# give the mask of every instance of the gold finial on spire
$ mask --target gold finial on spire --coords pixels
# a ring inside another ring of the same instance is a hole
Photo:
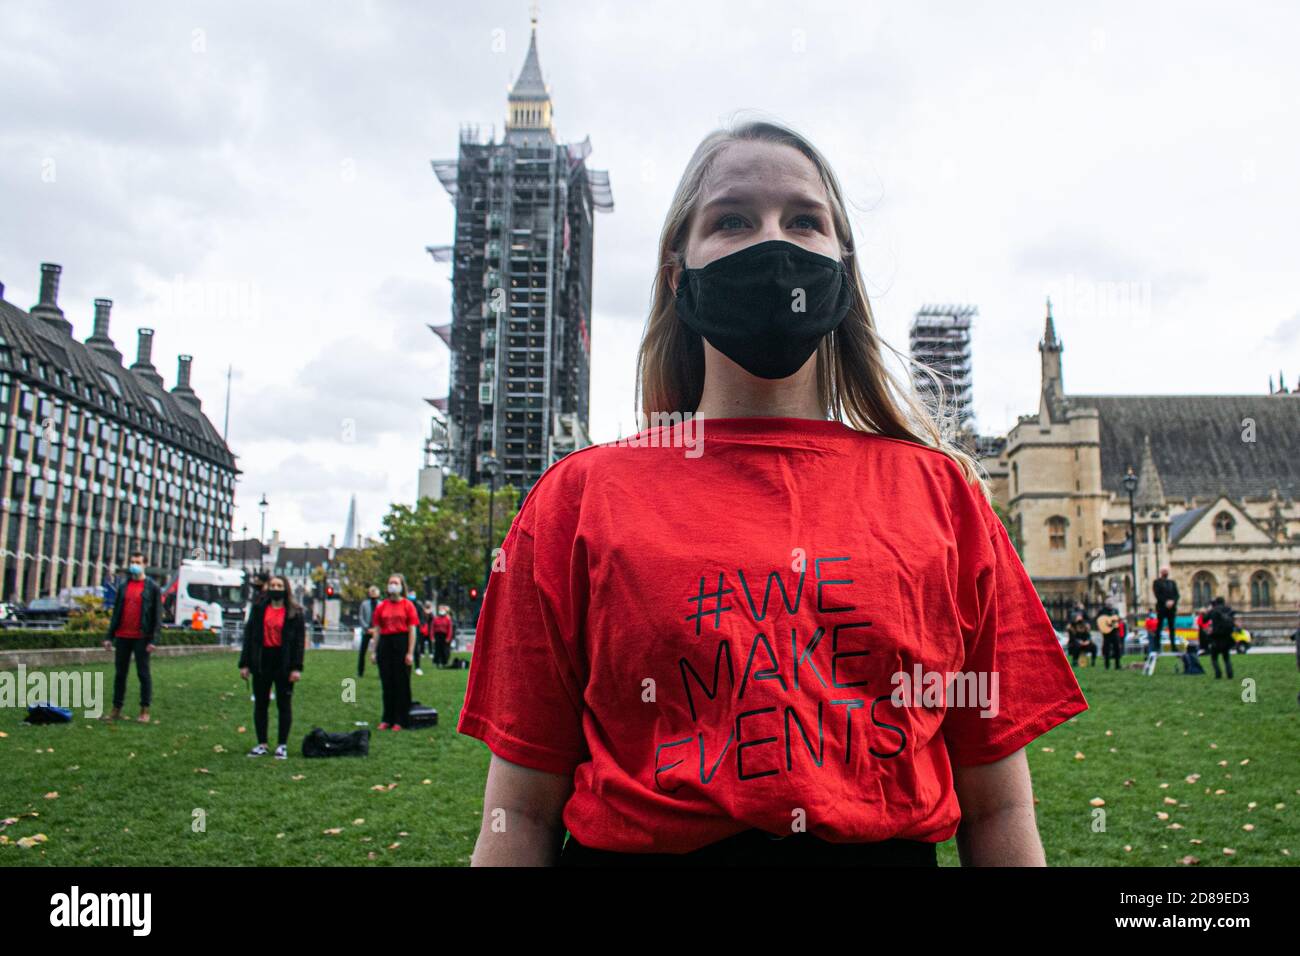
[[[539,6],[537,2],[530,3],[530,20],[533,31],[535,30],[538,22]]]

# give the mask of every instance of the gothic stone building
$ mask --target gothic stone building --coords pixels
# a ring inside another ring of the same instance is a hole
[[[1092,602],[1130,594],[1133,560],[1129,494],[1123,480],[1131,468],[1138,480],[1133,499],[1137,552],[1138,608],[1152,607],[1151,583],[1161,566],[1169,566],[1180,591],[1180,612],[1187,612],[1219,594],[1240,609],[1295,608],[1300,592],[1300,390],[1251,395],[1070,396],[1064,389],[1061,342],[1057,337],[1049,303],[1044,337],[1040,343],[1041,383],[1038,413],[1021,417],[1005,438],[981,443],[994,497],[1006,510],[1017,531],[1025,565],[1044,600],[1077,599]]]

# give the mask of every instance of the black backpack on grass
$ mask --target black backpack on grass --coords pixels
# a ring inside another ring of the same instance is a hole
[[[302,752],[305,757],[368,756],[370,731],[367,727],[346,733],[330,733],[316,726],[304,739]]]

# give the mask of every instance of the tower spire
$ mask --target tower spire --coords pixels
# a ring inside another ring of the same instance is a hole
[[[520,145],[540,146],[554,142],[552,123],[552,102],[541,71],[537,47],[537,27],[538,11],[535,2],[530,9],[531,32],[529,45],[523,66],[508,95],[507,140]]]
[[[1166,499],[1161,478],[1154,459],[1149,434],[1144,437],[1144,443],[1139,474],[1139,480],[1134,499],[1135,505],[1141,507],[1165,507]]]

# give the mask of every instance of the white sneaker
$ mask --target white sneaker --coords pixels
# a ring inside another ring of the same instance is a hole
[[[419,676],[423,676],[424,673],[422,669],[418,668],[416,668],[415,673]]]
[[[268,754],[269,750],[267,745],[263,743],[258,743],[248,754],[249,757],[260,757]]]
[[[283,744],[279,744],[275,750],[274,755],[275,759],[284,760],[288,758],[287,750],[287,745]]]

